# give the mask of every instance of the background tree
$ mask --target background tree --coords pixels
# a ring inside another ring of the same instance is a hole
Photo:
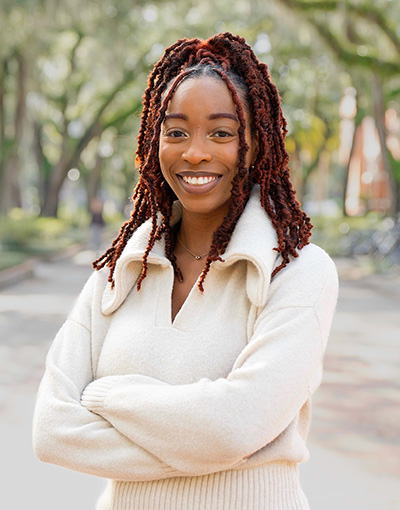
[[[234,3],[223,0],[178,0],[174,3],[164,0],[129,2],[119,0],[77,1],[28,0],[16,2],[5,0],[0,7],[0,163],[1,207],[3,214],[16,205],[46,215],[56,215],[69,184],[84,190],[86,204],[98,192],[109,198],[122,210],[135,183],[134,156],[142,95],[149,69],[167,47],[181,37],[206,37],[226,30],[245,36],[260,58],[269,65],[272,76],[282,95],[285,113],[289,123],[288,148],[292,156],[291,166],[300,197],[310,198],[310,179],[322,160],[329,163],[329,192],[334,199],[341,196],[341,178],[336,155],[339,142],[339,103],[345,87],[357,87],[360,109],[372,112],[375,96],[375,115],[383,127],[382,115],[388,103],[398,105],[399,78],[397,65],[399,45],[394,21],[400,10],[396,3],[383,0],[384,8],[375,7],[372,2],[338,1],[275,0],[271,2],[239,0]],[[386,163],[391,176],[395,175],[395,162],[389,151]],[[373,97],[371,74],[381,77],[376,80]],[[391,189],[399,185],[394,178]]]
[[[326,44],[335,56],[340,66],[348,72],[358,92],[359,103],[366,114],[374,115],[380,143],[383,166],[389,178],[392,197],[391,213],[395,214],[400,211],[400,180],[399,163],[391,154],[387,147],[386,140],[385,113],[390,103],[400,112],[400,37],[398,29],[400,18],[400,3],[387,0],[376,2],[369,0],[363,2],[331,0],[281,0],[289,9],[298,13],[310,25],[314,28],[317,37]]]

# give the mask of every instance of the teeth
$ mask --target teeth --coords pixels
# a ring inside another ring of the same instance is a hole
[[[217,179],[217,177],[216,176],[212,176],[192,177],[182,176],[183,180],[188,184],[193,185],[203,185],[213,181]]]

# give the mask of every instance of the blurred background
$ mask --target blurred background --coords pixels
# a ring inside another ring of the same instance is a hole
[[[400,508],[399,354],[400,328],[399,309],[400,293],[400,3],[396,0],[185,0],[168,1],[110,0],[2,0],[0,7],[0,321],[2,333],[1,348],[0,432],[13,460],[9,493],[17,494],[12,482],[24,464],[28,480],[34,471],[44,473],[34,481],[47,487],[33,498],[41,509],[54,508],[55,500],[43,500],[50,479],[59,480],[50,467],[43,468],[31,457],[29,431],[34,395],[43,370],[45,352],[90,271],[90,261],[107,246],[129,214],[129,200],[136,182],[135,154],[142,99],[149,71],[166,47],[183,37],[207,37],[226,30],[244,37],[269,69],[282,97],[284,111],[288,124],[287,148],[291,156],[292,179],[300,201],[314,223],[313,241],[325,248],[336,260],[341,278],[341,293],[327,357],[326,379],[317,399],[311,439],[319,463],[305,471],[306,485],[318,508],[387,509]],[[58,487],[79,486],[79,498],[91,484],[62,470]],[[85,508],[71,499],[74,491],[66,491],[65,508]],[[341,480],[342,493],[329,484],[330,479]],[[357,490],[347,482],[361,476]],[[360,460],[368,467],[360,469],[351,463]],[[379,503],[371,494],[380,493]],[[17,503],[7,508],[23,508]]]
[[[102,202],[105,219],[114,231],[129,212],[127,206],[137,177],[134,162],[142,96],[148,72],[166,47],[182,37],[207,37],[217,32],[230,31],[245,37],[262,61],[267,64],[282,96],[284,111],[289,124],[287,147],[291,157],[291,170],[298,197],[314,220],[317,240],[334,255],[372,254],[379,266],[385,254],[389,266],[399,255],[392,234],[400,207],[400,4],[393,0],[296,0],[248,1],[206,0],[201,2],[181,1],[57,1],[47,0],[11,1],[3,0],[0,9],[0,157],[1,267],[15,262],[28,254],[63,248],[68,243],[80,240],[85,227],[90,223],[90,209],[95,196]]]

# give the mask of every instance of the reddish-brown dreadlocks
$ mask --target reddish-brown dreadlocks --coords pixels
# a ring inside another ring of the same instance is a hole
[[[133,208],[130,219],[123,224],[118,236],[107,251],[92,264],[97,271],[107,265],[110,269],[109,280],[113,284],[113,276],[116,263],[133,232],[151,217],[152,227],[147,246],[143,256],[143,268],[137,283],[138,290],[147,273],[147,259],[156,241],[164,234],[166,255],[172,264],[176,275],[182,280],[182,275],[173,253],[176,238],[174,230],[170,223],[173,202],[176,198],[161,174],[158,156],[160,131],[170,99],[181,81],[204,75],[218,77],[225,82],[232,95],[240,121],[239,134],[238,171],[232,182],[232,200],[227,214],[219,228],[214,232],[210,249],[198,285],[203,291],[203,284],[212,262],[221,258],[226,248],[236,224],[245,207],[253,184],[258,182],[261,193],[261,204],[268,214],[277,233],[278,245],[275,249],[280,253],[283,262],[272,272],[272,277],[290,262],[290,256],[298,257],[297,251],[309,243],[312,226],[308,217],[301,209],[290,180],[288,166],[289,158],[284,142],[287,131],[286,122],[282,112],[279,94],[271,80],[267,66],[259,61],[245,40],[229,33],[215,35],[208,40],[190,39],[180,40],[168,48],[151,73],[144,96],[137,152],[140,177],[132,198]],[[250,169],[246,168],[245,160],[248,147],[245,138],[245,124],[244,107],[249,111],[252,122],[252,134],[258,138],[258,152],[256,160]],[[160,211],[162,220],[160,224],[156,216]]]

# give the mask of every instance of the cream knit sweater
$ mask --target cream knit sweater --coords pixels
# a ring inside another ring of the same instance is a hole
[[[150,229],[149,223],[144,224],[132,236],[118,262],[115,273],[115,288],[111,290],[105,270],[94,273],[85,286],[76,305],[55,339],[47,358],[47,368],[38,393],[34,422],[34,450],[41,460],[110,479],[107,489],[98,502],[97,510],[302,510],[310,508],[299,484],[297,464],[309,458],[305,444],[310,422],[310,397],[321,382],[322,361],[337,297],[337,274],[333,263],[323,250],[313,245],[306,246],[295,259],[270,282],[270,274],[278,261],[276,233],[259,202],[259,192],[256,186],[232,236],[222,262],[214,262],[206,279],[203,295],[195,285],[176,317],[171,323],[171,294],[174,276],[171,264],[165,257],[163,240],[157,242],[149,258],[149,271],[140,291],[135,287]],[[181,213],[176,206],[174,222]]]

